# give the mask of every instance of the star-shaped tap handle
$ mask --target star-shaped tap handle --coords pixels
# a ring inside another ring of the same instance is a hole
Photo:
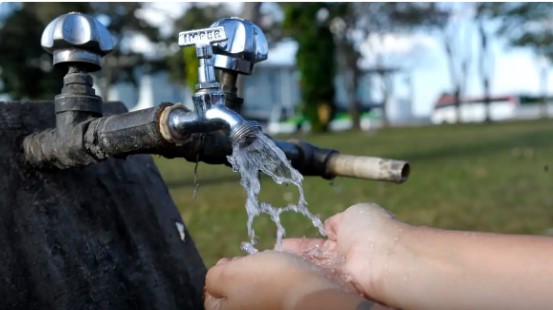
[[[53,55],[53,63],[55,66],[64,65],[76,65],[87,69],[90,73],[101,69],[101,57],[109,53],[113,49],[112,37],[108,30],[92,16],[76,12],[72,12],[60,16],[49,23],[43,32],[41,39],[41,45],[45,50]]]
[[[221,18],[210,26],[213,27],[224,27],[229,40],[215,44],[214,49],[214,66],[219,69],[245,75],[250,75],[253,71],[254,65],[259,62],[266,60],[268,56],[268,42],[263,32],[260,27],[248,20],[237,17]]]

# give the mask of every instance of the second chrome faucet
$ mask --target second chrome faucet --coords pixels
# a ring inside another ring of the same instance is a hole
[[[232,144],[242,140],[247,137],[252,137],[262,129],[256,122],[246,120],[234,110],[226,106],[226,96],[215,76],[213,48],[212,44],[224,42],[228,40],[225,28],[222,24],[208,28],[181,32],[179,36],[179,45],[183,47],[194,46],[196,50],[196,55],[199,59],[198,80],[195,93],[192,97],[194,105],[194,111],[188,111],[183,107],[177,105],[166,109],[162,115],[162,133],[167,140],[178,143],[184,139],[189,133],[210,132],[223,129],[228,135]],[[240,58],[223,55],[226,59],[234,59],[239,62]],[[244,22],[243,20],[233,20],[233,24]],[[240,72],[230,67],[227,71]],[[225,44],[232,47],[233,42]],[[248,43],[244,41],[244,45],[253,45]],[[238,38],[234,34],[231,38]],[[231,60],[224,63],[230,64]]]

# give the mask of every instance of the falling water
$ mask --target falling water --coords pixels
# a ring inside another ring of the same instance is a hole
[[[273,141],[262,133],[258,131],[254,140],[248,140],[252,143],[236,143],[233,147],[233,154],[227,158],[235,171],[240,172],[241,176],[241,184],[247,193],[246,204],[246,208],[248,216],[247,225],[249,242],[243,242],[242,249],[250,254],[257,252],[255,247],[256,239],[255,232],[253,228],[253,221],[258,215],[265,214],[269,215],[272,220],[276,225],[277,229],[275,249],[280,249],[283,236],[285,235],[285,230],[280,220],[280,216],[283,212],[290,211],[302,214],[308,218],[319,231],[320,235],[325,235],[323,224],[320,219],[309,212],[302,187],[302,182],[303,176],[294,168],[291,165],[283,151],[275,145]],[[299,199],[297,204],[290,204],[284,207],[280,208],[273,207],[270,203],[258,201],[258,197],[261,187],[259,176],[260,171],[271,177],[278,184],[292,184],[296,186],[299,192]]]

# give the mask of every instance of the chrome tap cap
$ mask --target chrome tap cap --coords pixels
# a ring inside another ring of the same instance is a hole
[[[262,30],[251,21],[236,17],[230,17],[221,19],[212,24],[211,27],[218,26],[224,27],[228,40],[214,44],[213,51],[214,65],[216,68],[233,71],[248,75],[252,73],[254,64],[267,59],[268,55],[268,43]]]
[[[60,16],[49,23],[43,32],[41,40],[41,45],[45,50],[53,55],[53,64],[56,65],[70,63],[81,63],[91,72],[101,70],[101,57],[105,55],[111,51],[113,47],[112,38],[108,30],[92,16],[76,12],[72,12]]]

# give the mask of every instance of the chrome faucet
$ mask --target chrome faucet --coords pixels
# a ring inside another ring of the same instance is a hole
[[[177,144],[187,137],[188,133],[210,132],[222,129],[227,133],[232,144],[254,136],[257,132],[261,131],[261,127],[254,121],[248,121],[243,118],[235,111],[225,106],[225,94],[220,88],[220,84],[216,78],[213,62],[213,48],[211,44],[228,40],[224,26],[216,26],[208,28],[186,31],[179,33],[178,45],[182,47],[195,46],[196,50],[196,55],[199,60],[198,77],[198,82],[195,87],[196,91],[192,97],[194,105],[194,111],[188,111],[184,107],[176,105],[167,109],[162,116],[162,123],[166,120],[167,127],[161,130],[165,138]]]

